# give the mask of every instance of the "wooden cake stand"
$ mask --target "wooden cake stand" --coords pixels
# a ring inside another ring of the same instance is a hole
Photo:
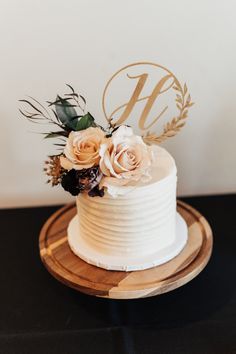
[[[40,254],[42,260],[47,269],[56,279],[69,286],[81,292],[94,296],[117,299],[127,299],[147,297],[161,294],[175,289],[187,283],[199,274],[207,264],[211,255],[213,242],[212,233],[210,226],[204,217],[197,210],[178,200],[177,207],[178,211],[185,220],[188,227],[188,240],[186,245],[179,255],[168,262],[150,269],[138,271],[131,271],[127,272],[106,270],[89,264],[78,257],[72,252],[68,244],[67,237],[67,228],[70,221],[77,211],[74,204],[70,204],[60,209],[51,216],[44,225],[41,231],[39,240]]]

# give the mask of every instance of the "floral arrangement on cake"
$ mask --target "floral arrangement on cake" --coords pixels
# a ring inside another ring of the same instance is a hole
[[[44,171],[48,177],[48,182],[53,186],[61,185],[67,191],[76,196],[81,193],[87,193],[91,197],[104,195],[104,189],[110,185],[117,186],[121,186],[135,183],[141,180],[146,182],[150,177],[149,172],[153,158],[152,147],[147,145],[140,136],[134,134],[132,128],[126,125],[116,126],[109,122],[108,127],[104,128],[97,123],[91,113],[87,111],[85,98],[81,95],[75,92],[72,86],[67,85],[70,91],[62,96],[58,95],[55,101],[51,102],[47,101],[48,106],[47,108],[31,96],[29,100],[24,99],[20,101],[27,105],[27,109],[19,110],[29,121],[36,122],[48,122],[58,129],[45,134],[45,139],[56,138],[60,141],[54,144],[60,148],[60,153],[56,155],[50,155],[45,163]]]

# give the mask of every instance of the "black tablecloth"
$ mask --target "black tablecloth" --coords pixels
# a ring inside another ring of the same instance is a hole
[[[187,353],[191,354],[208,353],[236,353],[236,195],[226,195],[223,196],[184,198],[182,199],[199,210],[208,220],[212,227],[214,235],[214,247],[212,257],[208,265],[199,276],[184,286],[169,293],[151,298],[132,300],[112,300],[96,298],[79,293],[61,284],[50,275],[40,261],[38,249],[38,234],[43,223],[58,207],[29,208],[5,210],[0,211],[1,238],[0,297],[0,353],[27,353],[71,354],[75,353],[108,354],[128,354]]]

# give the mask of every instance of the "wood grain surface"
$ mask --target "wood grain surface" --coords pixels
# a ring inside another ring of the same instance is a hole
[[[212,233],[211,229],[207,221],[200,213],[190,206],[185,203],[178,201],[177,206],[178,211],[185,220],[188,226],[188,241],[186,246],[178,256],[166,263],[147,270],[125,272],[123,271],[111,271],[96,267],[87,263],[75,255],[71,250],[67,241],[67,228],[70,221],[76,213],[76,208],[74,204],[70,204],[60,209],[50,217],[44,225],[41,231],[39,241],[40,255],[43,262],[50,273],[57,279],[66,285],[87,294],[102,297],[117,299],[128,299],[145,297],[158,295],[175,289],[190,281],[200,273],[206,265],[211,255],[213,242]]]

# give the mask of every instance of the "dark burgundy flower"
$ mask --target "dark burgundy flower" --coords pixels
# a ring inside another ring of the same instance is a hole
[[[70,192],[73,196],[77,196],[80,192],[87,191],[90,196],[101,196],[105,195],[103,190],[99,190],[98,185],[100,182],[102,177],[102,173],[100,172],[99,167],[95,166],[97,167],[93,167],[86,169],[78,170],[72,169],[65,174],[63,176],[61,182],[62,187],[67,191]]]
[[[64,174],[61,181],[61,184],[63,188],[74,196],[77,196],[80,192],[81,189],[80,188],[78,181],[77,175],[77,171],[73,169]]]
[[[98,185],[96,186],[88,192],[88,195],[91,197],[100,196],[98,197],[103,197],[104,195],[104,188],[99,189],[99,186]]]

